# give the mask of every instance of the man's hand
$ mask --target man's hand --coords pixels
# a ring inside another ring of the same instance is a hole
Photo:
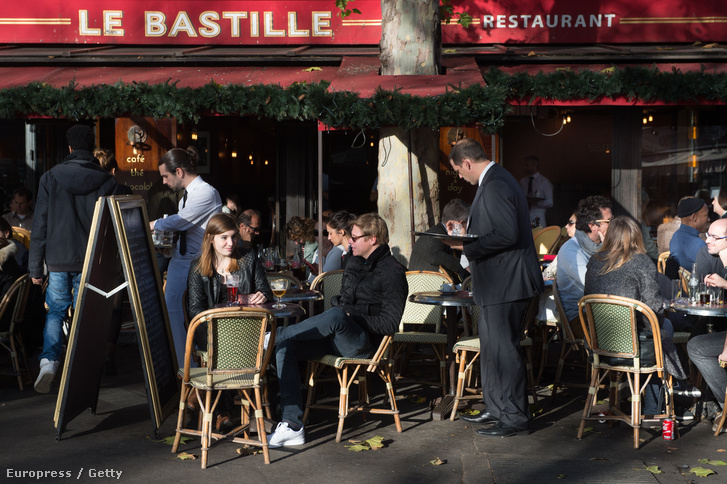
[[[724,289],[727,289],[727,280],[726,280],[717,274],[710,274],[704,277],[704,281],[708,286],[717,287]]]
[[[151,231],[152,230],[154,230],[154,225],[156,221],[155,219],[154,221],[150,221],[149,223]]]
[[[42,285],[43,283],[43,278],[32,278],[32,283],[36,285]]]

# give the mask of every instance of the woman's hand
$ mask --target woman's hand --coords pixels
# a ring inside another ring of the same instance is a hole
[[[704,282],[709,286],[718,287],[723,289],[727,289],[727,280],[726,280],[717,274],[710,274],[704,277]]]
[[[255,305],[260,304],[262,304],[268,301],[267,300],[266,296],[261,292],[259,291],[255,293],[250,295],[248,300],[250,305],[251,304]]]

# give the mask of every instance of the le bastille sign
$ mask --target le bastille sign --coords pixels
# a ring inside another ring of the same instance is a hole
[[[33,0],[24,2],[4,2],[0,9],[0,43],[16,44],[58,43],[63,44],[226,45],[325,44],[374,45],[379,43],[381,34],[381,0],[356,0],[352,5],[363,13],[340,19],[334,0],[176,0]],[[453,0],[457,10],[465,10],[473,16],[472,26],[466,29],[454,23],[442,25],[444,44],[611,43],[719,42],[727,40],[727,22],[723,0],[703,0],[699,2],[638,0],[603,0],[596,2],[576,0]]]

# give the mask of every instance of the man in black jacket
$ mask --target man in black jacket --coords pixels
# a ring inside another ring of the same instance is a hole
[[[70,305],[75,303],[71,294],[77,294],[96,201],[100,197],[114,194],[117,187],[116,181],[112,175],[100,167],[98,160],[92,154],[95,140],[92,128],[85,125],[75,125],[66,132],[70,153],[61,164],[55,166],[41,177],[32,229],[28,270],[34,284],[42,284],[44,261],[48,267],[49,282],[46,294],[46,302],[49,308],[45,323],[43,350],[40,356],[40,373],[34,385],[36,392],[47,393],[56,374],[62,349],[62,321]]]
[[[318,358],[326,354],[335,354],[347,357],[368,358],[378,346],[383,335],[393,335],[397,330],[404,310],[408,289],[404,268],[391,254],[388,244],[388,229],[385,221],[374,212],[358,217],[353,223],[349,242],[351,247],[344,272],[340,296],[332,299],[333,308],[298,324],[278,329],[276,337],[276,358],[281,397],[282,419],[268,441],[270,447],[300,445],[305,443],[302,417],[304,408],[300,390],[299,361]]]

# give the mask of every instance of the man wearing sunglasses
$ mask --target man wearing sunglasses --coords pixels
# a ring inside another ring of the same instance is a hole
[[[260,212],[254,209],[247,209],[238,216],[237,222],[240,235],[240,245],[246,248],[254,248],[256,238],[260,233],[260,222],[261,216]]]

